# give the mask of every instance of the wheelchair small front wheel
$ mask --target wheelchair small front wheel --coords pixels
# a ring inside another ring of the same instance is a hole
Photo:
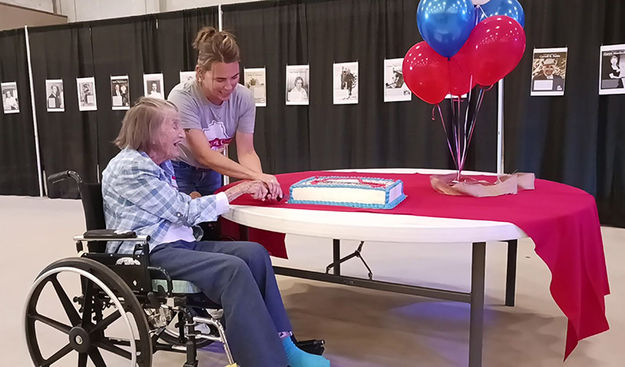
[[[26,340],[32,361],[37,366],[49,366],[57,363],[65,365],[73,359],[79,367],[87,366],[88,359],[96,366],[124,365],[123,360],[131,366],[150,367],[152,362],[152,348],[147,321],[143,309],[134,294],[122,279],[114,272],[105,266],[93,260],[84,258],[68,258],[52,263],[39,274],[28,296],[24,315],[26,336]]]
[[[172,345],[184,345],[187,340],[184,336],[181,340],[180,336],[178,324],[179,322],[183,322],[176,316],[166,327],[160,335],[160,340]],[[196,344],[196,348],[199,349],[206,347],[214,341],[203,337],[200,335],[196,335],[195,340]],[[209,326],[212,335],[218,335],[218,331],[212,326]]]

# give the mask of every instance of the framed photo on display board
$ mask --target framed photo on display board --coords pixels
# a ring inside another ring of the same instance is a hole
[[[94,77],[87,77],[83,78],[76,78],[79,108],[80,111],[93,111],[97,110],[96,94],[95,87],[95,81]]]
[[[20,112],[19,107],[19,102],[18,97],[17,86],[16,82],[5,82],[0,84],[0,89],[2,97],[3,110],[5,114],[12,114]]]
[[[244,68],[244,85],[252,91],[256,107],[266,107],[267,100],[266,99],[266,68]]]
[[[619,44],[617,45],[608,45],[600,47],[600,61],[599,94],[601,95],[620,94],[625,94],[625,44]]]
[[[163,73],[158,73],[156,74],[144,74],[144,96],[149,97],[164,99]]]
[[[533,54],[531,81],[531,87],[530,96],[563,96],[565,91],[565,85],[568,49],[566,46],[561,48],[535,48]]]
[[[333,64],[333,96],[334,104],[358,104],[358,62],[346,62],[344,63],[337,63]]]
[[[286,65],[286,84],[285,89],[286,101],[286,105],[309,105],[309,65]]]
[[[45,81],[47,98],[46,102],[47,108],[47,112],[64,112],[64,96],[63,79],[52,79]]]
[[[194,81],[196,77],[196,72],[194,71],[180,71],[179,73],[180,83],[184,83],[188,81]]]
[[[128,80],[128,75],[114,76],[111,75],[111,98],[113,110],[126,110],[130,109],[130,84]]]
[[[397,58],[393,59],[384,59],[384,102],[410,101],[412,98],[412,93],[408,88],[404,80],[402,68],[403,62],[403,58]]]

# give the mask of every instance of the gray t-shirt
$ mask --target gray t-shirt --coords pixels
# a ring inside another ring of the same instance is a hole
[[[169,93],[168,100],[176,105],[180,114],[182,129],[201,129],[207,138],[213,150],[222,151],[232,141],[237,131],[245,133],[253,133],[255,122],[255,105],[252,92],[239,83],[228,100],[219,105],[215,105],[207,99],[194,79],[177,85]],[[181,154],[179,160],[196,167],[201,167],[193,155],[186,141],[180,145]]]

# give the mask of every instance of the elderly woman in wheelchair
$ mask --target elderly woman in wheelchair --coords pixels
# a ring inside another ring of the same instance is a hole
[[[215,220],[228,209],[229,202],[246,193],[262,201],[267,195],[267,187],[260,181],[244,181],[218,194],[193,199],[178,191],[170,159],[175,158],[183,136],[176,107],[168,101],[142,97],[126,114],[115,143],[122,151],[111,160],[102,175],[101,193],[106,227],[116,229],[115,233],[104,231],[77,236],[77,246],[86,240],[90,251],[79,258],[61,260],[48,266],[35,282],[26,310],[26,332],[30,354],[37,365],[50,365],[72,351],[78,351],[78,366],[85,366],[88,358],[97,366],[106,366],[100,350],[130,359],[131,365],[150,366],[152,352],[161,349],[187,351],[186,366],[196,366],[196,340],[221,340],[230,363],[236,362],[243,367],[327,367],[331,363],[321,356],[303,351],[293,342],[291,324],[284,308],[268,253],[261,245],[252,242],[196,241],[202,234],[193,231],[198,223]],[[36,320],[68,334],[69,343],[45,359],[37,340]],[[70,326],[44,315],[37,303],[45,284],[49,284],[59,298],[72,326]],[[71,301],[59,280],[61,272],[78,273],[82,295]],[[126,339],[107,336],[104,329],[117,320],[129,329],[131,337]],[[96,239],[107,240],[105,253],[91,253],[91,246]],[[211,315],[204,310],[213,302],[223,307],[223,315]],[[198,323],[209,325],[216,336],[195,329]],[[178,322],[174,331],[166,327],[174,319],[170,310],[177,310]],[[196,293],[199,298],[194,313],[187,293]],[[181,281],[187,285],[187,290],[174,289]],[[164,345],[156,341],[160,338],[170,343]],[[152,279],[151,286],[145,284],[145,279]],[[84,204],[86,190],[81,187]],[[81,305],[77,312],[72,302]],[[132,320],[136,327],[128,326]]]

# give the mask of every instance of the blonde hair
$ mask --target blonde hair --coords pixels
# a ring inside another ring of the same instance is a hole
[[[178,111],[175,105],[168,101],[156,98],[142,97],[127,111],[122,122],[122,126],[118,135],[114,142],[120,149],[128,148],[141,151],[148,152],[154,147],[155,143],[156,133],[162,124],[165,118],[165,112],[168,110]]]
[[[198,51],[197,65],[202,72],[211,70],[212,64],[216,62],[230,63],[240,61],[240,52],[239,47],[233,34],[225,31],[218,31],[213,27],[203,27],[198,32],[195,39],[192,44],[193,48]]]

